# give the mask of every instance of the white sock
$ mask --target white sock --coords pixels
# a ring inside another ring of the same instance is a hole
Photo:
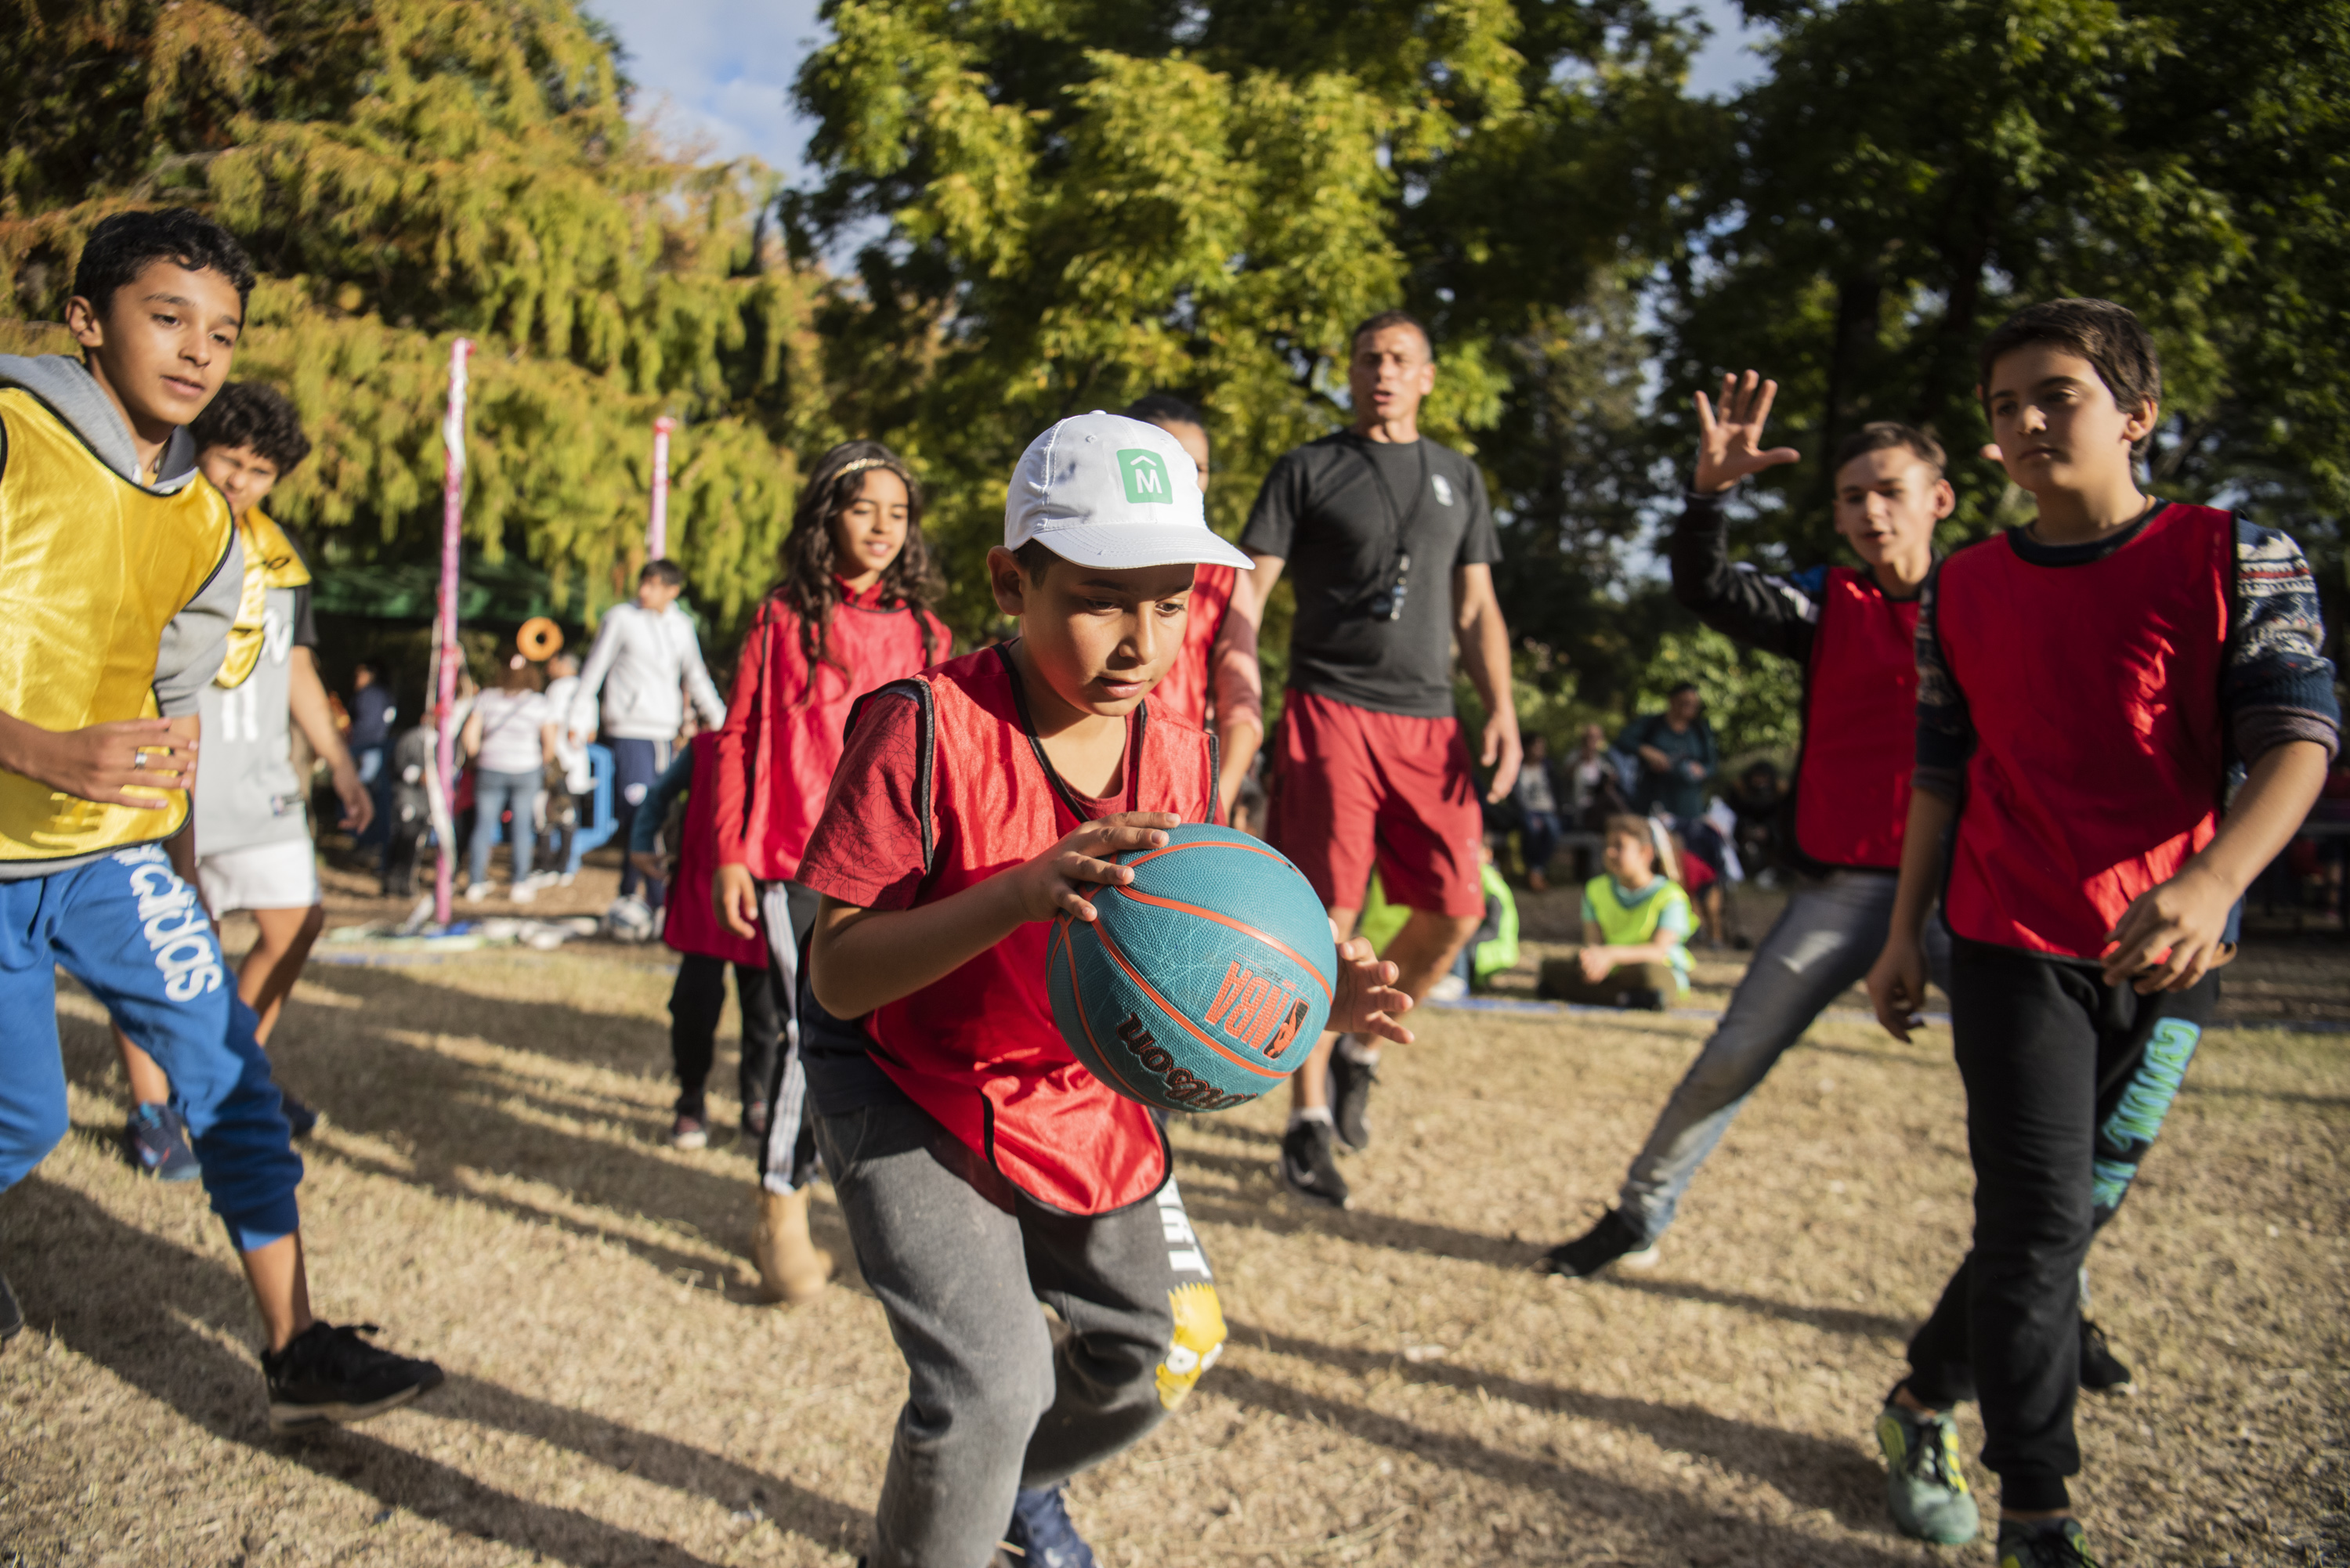
[[[1351,1063],[1361,1065],[1376,1065],[1381,1055],[1378,1049],[1366,1046],[1356,1034],[1349,1033],[1339,1035],[1335,1051]]]
[[[1287,1130],[1294,1130],[1301,1125],[1310,1122],[1318,1122],[1326,1126],[1334,1125],[1332,1114],[1327,1106],[1317,1106],[1293,1109],[1290,1116]]]

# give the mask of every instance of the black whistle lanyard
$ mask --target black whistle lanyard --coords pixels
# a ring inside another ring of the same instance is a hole
[[[1408,547],[1410,525],[1418,522],[1429,485],[1428,447],[1424,437],[1418,441],[1419,473],[1413,506],[1408,517],[1403,514],[1378,460],[1368,450],[1368,439],[1357,434],[1357,450],[1368,468],[1381,495],[1390,525],[1388,569],[1372,591],[1374,603],[1383,598],[1390,607],[1384,618],[1399,619],[1402,616],[1410,562]]]

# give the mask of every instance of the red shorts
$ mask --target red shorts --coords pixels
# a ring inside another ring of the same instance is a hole
[[[1267,838],[1300,868],[1327,908],[1361,909],[1375,865],[1388,901],[1406,908],[1461,917],[1482,917],[1485,908],[1481,878],[1482,815],[1459,721],[1392,714],[1364,709],[1317,695],[1289,691],[1271,747],[1274,773],[1269,805]]]

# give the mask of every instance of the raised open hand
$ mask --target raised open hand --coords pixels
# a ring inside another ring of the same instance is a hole
[[[1760,449],[1760,441],[1778,387],[1774,380],[1762,379],[1751,369],[1742,376],[1726,372],[1722,381],[1719,416],[1702,390],[1694,395],[1700,430],[1700,443],[1692,488],[1706,494],[1726,492],[1741,478],[1770,467],[1800,461],[1801,454],[1794,448]]]

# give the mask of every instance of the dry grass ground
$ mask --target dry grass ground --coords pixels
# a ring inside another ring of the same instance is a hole
[[[136,1179],[114,1152],[122,1098],[96,1007],[70,992],[63,1002],[75,1132],[36,1175],[0,1200],[0,1257],[32,1324],[0,1360],[0,1561],[27,1563],[844,1564],[861,1535],[903,1378],[879,1307],[853,1284],[788,1314],[748,1302],[749,1163],[740,1144],[687,1156],[666,1148],[666,975],[658,953],[588,944],[548,955],[488,952],[433,963],[315,966],[288,1011],[277,1050],[284,1077],[331,1116],[308,1149],[306,1213],[319,1308],[443,1362],[450,1382],[419,1406],[362,1427],[290,1442],[265,1434],[250,1304],[200,1191]],[[1271,1170],[1282,1109],[1264,1103],[1180,1129],[1180,1179],[1218,1269],[1232,1345],[1188,1406],[1146,1445],[1076,1482],[1072,1506],[1108,1564],[1895,1564],[1990,1560],[1904,1543],[1885,1522],[1868,1427],[1905,1337],[1961,1251],[1969,1195],[1957,1084],[1940,1035],[1905,1049],[1848,1017],[1825,1022],[1764,1085],[1699,1184],[1656,1269],[1574,1286],[1536,1277],[1529,1260],[1594,1216],[1706,1027],[1701,1020],[1451,1012],[1425,1015],[1422,1046],[1391,1053],[1349,1213],[1307,1212],[1279,1194]],[[2084,1399],[2084,1506],[2111,1563],[2344,1563],[2350,1366],[2350,1079],[2344,1037],[2241,1029],[2213,1033],[2132,1200],[2093,1258],[2098,1314],[2140,1376],[2129,1395]],[[2350,1001],[2335,950],[2281,949],[2246,961],[2287,1012]],[[1723,961],[1701,967],[1701,1001],[1735,979]],[[819,1238],[845,1251],[837,1215],[819,1205]]]

